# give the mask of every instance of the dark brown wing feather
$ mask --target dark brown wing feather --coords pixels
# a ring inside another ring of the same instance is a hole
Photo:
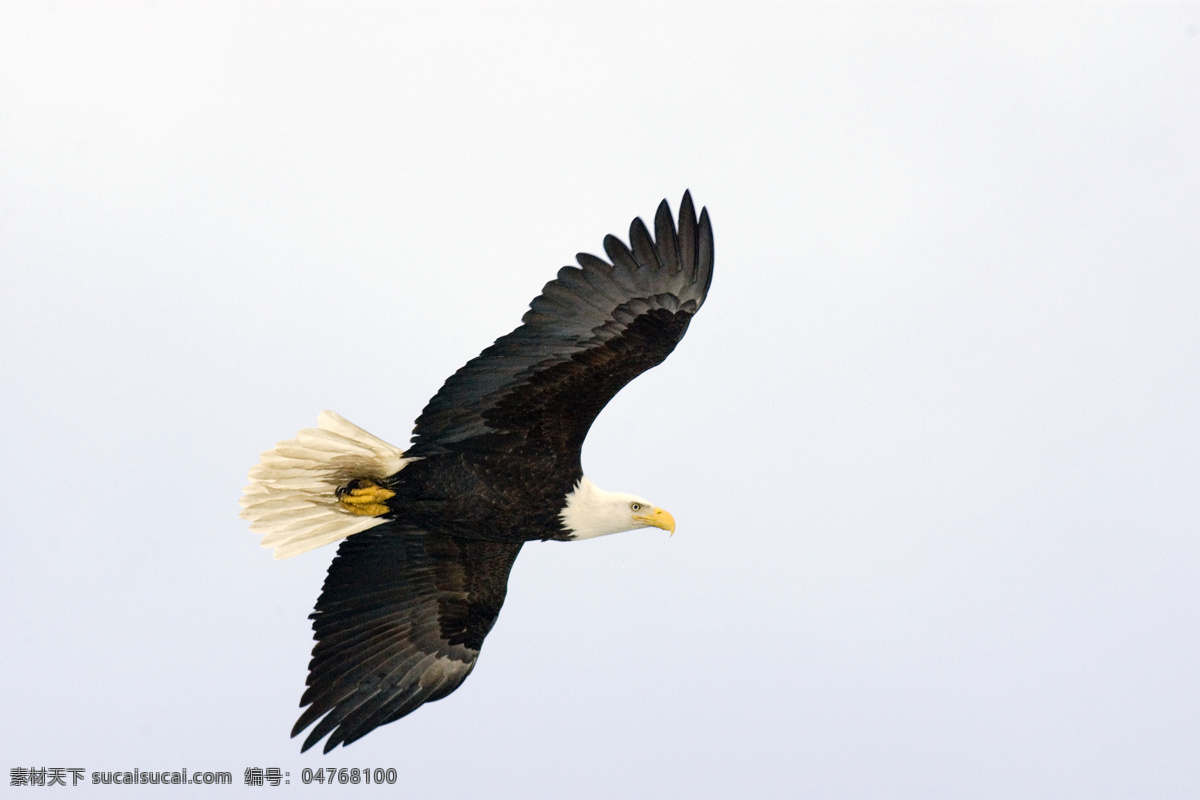
[[[656,213],[654,240],[640,218],[631,223],[629,247],[610,234],[603,242],[611,263],[585,253],[578,256],[580,267],[564,267],[532,302],[520,328],[501,338],[448,379],[417,420],[409,455],[424,456],[455,451],[506,452],[576,459],[591,422],[615,394],[633,378],[664,360],[683,336],[693,315],[704,302],[713,274],[713,239],[707,211],[702,210],[698,220],[689,194],[684,193],[677,229],[665,199]]]
[[[306,751],[329,733],[324,751],[353,742],[378,727],[407,715],[423,704],[443,698],[457,688],[473,669],[483,641],[495,622],[506,593],[508,577],[521,545],[461,539],[436,535],[398,523],[390,523],[352,536],[342,542],[312,616],[315,642],[307,689],[300,704],[307,707],[292,730],[292,737],[320,719],[303,744]]]

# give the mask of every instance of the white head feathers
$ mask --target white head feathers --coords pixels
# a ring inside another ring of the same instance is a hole
[[[651,526],[674,532],[675,522],[672,516],[663,509],[657,508],[644,499],[633,494],[606,492],[595,485],[584,476],[566,498],[566,504],[560,513],[563,528],[572,533],[572,540],[590,538]]]

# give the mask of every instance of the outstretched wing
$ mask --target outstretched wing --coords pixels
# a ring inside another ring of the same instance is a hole
[[[656,211],[654,239],[640,218],[631,223],[629,247],[610,234],[603,243],[612,264],[585,253],[578,256],[580,267],[564,267],[532,302],[520,328],[501,338],[449,378],[417,419],[410,457],[457,451],[510,452],[548,449],[577,456],[591,423],[613,396],[637,375],[662,362],[685,334],[690,320],[704,302],[712,277],[713,257],[712,228],[705,208],[697,220],[689,192],[684,194],[677,229],[665,199]]]
[[[304,752],[329,733],[323,752],[354,741],[378,727],[409,714],[423,704],[443,698],[455,690],[473,669],[483,640],[493,626],[505,597],[509,572],[522,545],[441,537],[396,522],[353,535],[341,544],[312,615],[315,642],[306,692],[300,706],[308,706],[292,730],[293,737],[320,719],[303,744]]]

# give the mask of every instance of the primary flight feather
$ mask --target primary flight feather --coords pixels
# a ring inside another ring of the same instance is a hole
[[[449,378],[417,419],[411,446],[403,452],[326,410],[317,424],[262,455],[242,496],[242,515],[280,559],[343,539],[311,618],[316,642],[294,736],[316,723],[301,748],[305,751],[325,737],[327,753],[454,691],[470,673],[505,598],[509,573],[524,542],[536,540],[575,540],[651,526],[674,532],[672,515],[635,495],[603,491],[584,476],[579,455],[591,423],[614,395],[633,378],[662,362],[680,341],[707,294],[713,270],[713,237],[706,208],[697,217],[689,193],[683,194],[677,226],[664,199],[656,212],[653,236],[639,217],[631,223],[628,246],[610,234],[603,242],[609,261],[587,254],[577,256],[579,267],[564,267],[532,302],[519,327],[501,338]]]

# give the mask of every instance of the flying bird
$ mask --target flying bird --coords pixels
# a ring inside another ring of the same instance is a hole
[[[653,238],[640,217],[631,223],[628,246],[610,234],[603,243],[608,260],[579,253],[579,267],[563,267],[531,303],[520,324],[448,378],[417,419],[410,447],[404,452],[330,412],[322,412],[317,424],[262,455],[241,498],[242,516],[277,558],[288,558],[342,539],[312,614],[315,644],[294,737],[316,722],[301,748],[305,752],[327,735],[326,754],[455,691],[471,672],[505,598],[509,573],[525,541],[571,541],[648,527],[675,532],[673,515],[636,495],[605,491],[588,480],[581,467],[581,449],[592,422],[618,391],[638,375],[664,361],[681,339],[710,289],[714,258],[712,231],[706,208],[697,218],[689,192],[683,195],[677,226],[665,199],[656,210]]]

